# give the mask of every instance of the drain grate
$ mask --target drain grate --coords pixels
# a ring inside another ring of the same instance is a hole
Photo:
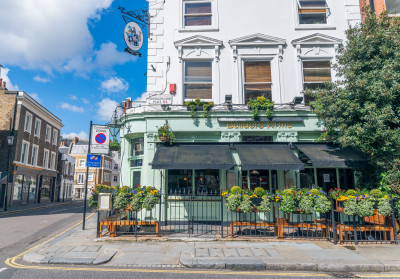
[[[351,273],[343,273],[335,272],[333,273],[328,273],[328,275],[332,276],[334,278],[360,278],[360,277]]]

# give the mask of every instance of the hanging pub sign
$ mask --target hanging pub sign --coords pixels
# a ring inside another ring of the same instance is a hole
[[[124,38],[127,46],[132,52],[136,52],[141,49],[141,48],[143,44],[143,34],[142,30],[138,24],[134,22],[128,22],[125,27],[124,30]]]

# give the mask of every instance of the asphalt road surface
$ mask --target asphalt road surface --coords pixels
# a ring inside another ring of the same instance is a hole
[[[81,201],[68,204],[61,204],[53,207],[41,209],[32,209],[24,212],[14,213],[6,215],[0,215],[0,279],[70,279],[81,278],[88,279],[92,278],[101,279],[121,279],[119,278],[139,279],[222,279],[295,278],[364,278],[379,278],[381,274],[330,274],[319,272],[255,271],[206,270],[186,269],[175,269],[165,270],[109,268],[98,266],[67,266],[45,265],[33,265],[24,263],[20,261],[19,265],[10,266],[5,263],[6,259],[17,255],[39,244],[64,231],[82,220],[83,205]],[[399,278],[399,273],[394,274],[385,273],[383,278]]]

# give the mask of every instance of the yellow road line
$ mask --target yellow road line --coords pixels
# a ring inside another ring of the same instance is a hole
[[[363,278],[400,278],[400,274],[361,274],[353,273]]]

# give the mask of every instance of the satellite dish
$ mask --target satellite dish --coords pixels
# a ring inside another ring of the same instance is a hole
[[[135,52],[141,49],[141,48],[143,44],[143,34],[142,30],[138,24],[134,22],[128,22],[125,27],[124,30],[124,38],[127,46],[131,51]]]

